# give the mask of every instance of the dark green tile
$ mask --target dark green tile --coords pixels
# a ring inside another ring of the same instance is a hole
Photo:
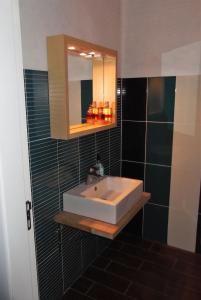
[[[91,134],[91,135],[84,136],[79,138],[79,145],[80,163],[80,180],[81,182],[86,181],[87,174],[91,166],[95,165],[96,161],[96,149],[95,138],[95,134]]]
[[[70,240],[69,237],[69,232],[67,231],[68,232],[63,231],[62,238],[62,247],[63,267],[63,271],[64,289],[66,289],[78,278],[81,273],[82,269],[82,260],[81,241],[81,237],[79,237],[79,233],[73,237],[73,235]]]
[[[121,170],[121,166],[120,161],[117,161],[114,165],[110,165],[110,171],[109,169],[110,172],[108,173],[112,176],[120,176]]]
[[[28,136],[30,141],[33,141],[50,137],[50,123],[49,110],[48,87],[48,75],[47,71],[42,71],[24,70],[25,81],[25,88],[26,94],[25,92],[26,106],[27,118]]]
[[[109,130],[110,148],[110,166],[115,164],[120,160],[121,152],[121,129],[120,127],[116,127]]]
[[[126,232],[127,232],[136,236],[142,238],[142,231],[143,215],[143,209],[141,209],[129,223],[124,227],[123,231]]]
[[[105,249],[113,242],[110,239],[98,236],[96,236],[96,243],[97,251],[97,255],[102,253],[104,249]]]
[[[73,140],[63,141],[58,141],[58,155],[59,173],[59,177],[60,193],[62,194],[67,190],[79,184],[79,156],[78,143],[78,139],[71,139]],[[62,199],[63,201],[63,196]]]
[[[109,130],[107,130],[100,132],[96,133],[96,151],[100,156],[101,160],[101,164],[102,162],[104,168],[104,172],[105,174],[109,174],[109,168],[110,150],[110,146],[109,142],[110,142],[109,134]]]
[[[82,258],[83,268],[85,269],[96,257],[96,252],[97,254],[96,247],[97,243],[95,235],[89,234],[85,232],[85,233],[82,239],[81,249],[82,253]]]
[[[196,247],[196,252],[201,254],[201,214],[199,214],[198,217],[197,232]]]
[[[122,152],[122,159],[125,160],[135,161],[140,162],[144,162],[145,156],[145,136],[146,126],[145,122],[138,122],[124,121],[122,130],[123,130]]]
[[[143,234],[143,238],[146,239],[155,240],[166,243],[167,241],[168,221],[168,209],[169,208],[156,205],[148,204],[144,207],[144,217]]]
[[[175,97],[175,93],[176,77],[157,77],[155,78],[149,78],[148,81],[148,115],[147,117],[148,121],[174,122],[174,111]]]
[[[145,190],[146,192],[150,192],[152,196],[150,201],[154,203],[163,205],[168,206],[169,204],[170,187],[171,167],[160,166],[150,165],[146,165],[146,171]]]
[[[61,255],[58,250],[50,254],[49,252],[49,255],[44,261],[37,266],[39,276],[38,277],[39,290],[40,298],[41,300],[54,299],[59,299],[62,295],[63,291],[62,276],[62,264]]]
[[[122,80],[122,110],[123,120],[134,120],[145,121],[146,119],[146,100],[147,96],[146,92],[147,88],[147,78],[126,78]]]
[[[144,180],[144,163],[139,163],[123,161],[122,164],[122,176],[125,177],[137,179]]]
[[[171,165],[172,159],[172,152],[173,130],[173,124],[167,123],[147,123],[147,143],[146,147],[147,153],[146,162],[149,163],[165,165]]]

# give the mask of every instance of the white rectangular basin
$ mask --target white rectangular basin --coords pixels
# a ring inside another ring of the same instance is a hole
[[[113,224],[116,224],[130,209],[140,198],[142,194],[143,190],[143,181],[139,180],[120,177],[106,176],[96,183],[88,185],[84,183],[68,191],[63,194],[63,207],[64,211],[65,211],[92,218],[96,219]]]

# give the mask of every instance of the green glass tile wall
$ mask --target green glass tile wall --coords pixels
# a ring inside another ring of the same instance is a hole
[[[120,175],[120,157],[121,135],[120,121],[121,117],[121,81],[118,79],[118,127],[110,130],[80,138],[76,138],[68,141],[54,140],[50,137],[48,87],[48,73],[45,71],[24,70],[26,100],[27,120],[31,174],[32,193],[36,249],[40,299],[58,299],[70,285],[102,250],[108,246],[109,240],[99,237],[94,236],[72,228],[64,226],[60,232],[57,225],[53,220],[53,216],[62,209],[63,205],[62,196],[63,192],[77,185],[85,180],[88,167],[95,163],[96,155],[97,151],[101,154],[103,163],[105,167],[106,174]]]
[[[196,252],[199,253],[201,253],[201,183],[200,185],[200,192],[199,207],[198,217],[197,230],[196,248]]]
[[[141,179],[144,180],[144,190],[152,194],[151,200],[139,214],[137,219],[133,220],[125,229],[145,238],[157,240],[163,242],[167,241],[168,213],[169,203],[170,185],[172,154],[173,128],[175,96],[175,89],[176,77],[158,77],[154,78],[126,78],[122,80],[122,172],[122,176]]]

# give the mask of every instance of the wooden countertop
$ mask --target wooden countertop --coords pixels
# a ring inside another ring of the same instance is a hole
[[[55,223],[56,222],[60,224],[65,225],[81,230],[100,236],[111,239],[114,239],[118,234],[129,222],[140,210],[149,200],[152,194],[144,192],[143,191],[142,196],[138,202],[134,204],[127,214],[123,216],[117,224],[112,224],[101,221],[83,216],[71,213],[64,211],[60,212],[54,216]]]

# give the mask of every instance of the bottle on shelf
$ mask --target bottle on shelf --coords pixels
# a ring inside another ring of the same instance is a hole
[[[93,124],[94,121],[93,116],[93,109],[92,105],[90,105],[87,112],[86,117],[86,119],[87,123],[92,124]]]
[[[99,102],[98,111],[98,118],[97,119],[98,123],[102,124],[103,122],[104,124],[105,115],[104,117],[103,108],[103,102],[101,101]]]
[[[108,123],[112,122],[112,109],[109,105],[109,101],[106,101],[104,107],[103,111],[104,113],[105,118],[104,119],[106,123],[110,122]]]
[[[98,117],[98,110],[97,106],[96,101],[93,101],[92,105],[93,117],[94,121],[97,121]]]

